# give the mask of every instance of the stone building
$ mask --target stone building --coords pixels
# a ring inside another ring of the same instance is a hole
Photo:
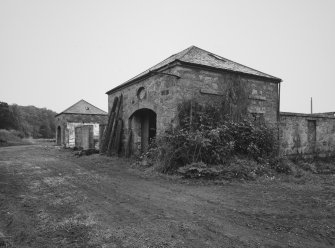
[[[109,112],[116,96],[123,95],[123,102],[121,110],[121,114],[124,124],[124,136],[123,143],[125,144],[127,135],[132,131],[132,138],[130,146],[133,153],[141,150],[145,151],[151,138],[169,128],[178,125],[177,111],[179,102],[193,98],[200,102],[207,101],[220,101],[223,95],[230,97],[232,102],[238,105],[241,100],[236,84],[243,90],[243,98],[247,105],[248,112],[256,118],[261,118],[268,123],[277,124],[279,117],[279,86],[281,79],[264,73],[232,61],[194,46],[192,46],[168,58],[131,79],[107,92]]]
[[[89,148],[98,148],[99,136],[99,124],[106,124],[108,117],[106,112],[96,107],[89,103],[84,100],[81,100],[76,103],[70,107],[55,116],[56,128],[56,145],[62,145],[66,147],[82,147],[86,149]]]
[[[335,152],[335,121],[334,112],[318,114],[280,113],[280,87],[281,79],[240,64],[194,46],[192,46],[168,58],[131,79],[107,92],[109,112],[116,96],[123,95],[123,103],[121,107],[121,115],[124,125],[123,145],[125,145],[130,133],[132,138],[130,142],[130,147],[133,153],[147,150],[149,139],[171,127],[175,127],[178,123],[178,104],[185,100],[194,99],[198,102],[219,101],[228,96],[233,108],[238,108],[242,103],[246,105],[247,113],[256,119],[262,119],[265,123],[277,126],[281,155],[292,155],[301,154],[306,155],[315,154],[326,155]]]

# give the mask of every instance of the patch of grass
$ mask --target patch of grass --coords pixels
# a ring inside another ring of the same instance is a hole
[[[22,134],[18,131],[14,130],[10,130],[0,129],[0,147],[3,146],[8,146],[23,145],[27,145],[32,143],[27,139],[23,139],[22,137]]]
[[[201,162],[189,164],[185,166],[178,169],[178,172],[185,178],[194,178],[217,179],[221,179],[230,180],[234,179],[253,180],[259,177],[265,175],[270,176],[274,173],[270,166],[266,163],[259,163],[246,157],[247,158],[238,157],[236,156],[228,161],[225,165],[206,165],[205,163]]]

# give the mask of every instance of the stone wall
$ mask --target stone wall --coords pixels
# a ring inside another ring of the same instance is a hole
[[[56,121],[56,133],[59,126],[61,129],[61,145],[68,147],[75,147],[75,127],[86,125],[92,125],[93,127],[94,138],[95,146],[98,147],[99,135],[99,124],[106,124],[108,120],[108,115],[96,115],[66,114],[61,114],[55,117]],[[57,132],[56,135],[57,138]]]
[[[324,156],[329,155],[335,151],[335,117],[322,115],[309,114],[287,113],[282,112],[280,115],[280,153],[283,155],[295,155],[299,154],[307,156],[317,154],[320,156]]]
[[[129,85],[109,94],[108,99],[109,111],[112,106],[114,98],[123,94],[123,104],[121,110],[121,114],[125,128],[124,133],[128,133],[131,123],[129,119],[135,111],[144,108],[154,111],[157,115],[157,133],[159,134],[168,128],[177,126],[178,122],[177,116],[178,104],[185,100],[193,98],[200,102],[207,102],[207,101],[220,103],[223,97],[238,78],[239,81],[245,90],[248,110],[251,113],[263,115],[266,122],[276,124],[278,119],[278,83],[267,81],[255,77],[219,71],[212,71],[205,69],[183,66],[178,65],[164,71],[164,74],[158,73],[144,79],[143,80]],[[141,89],[145,90],[140,94]],[[123,137],[124,142],[126,137]]]

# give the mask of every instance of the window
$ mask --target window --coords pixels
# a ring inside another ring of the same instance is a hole
[[[169,94],[169,90],[162,90],[161,93],[161,95],[168,95]]]
[[[146,97],[146,92],[144,87],[140,87],[137,92],[137,95],[138,99],[142,100],[143,99]]]
[[[265,113],[251,113],[252,118],[255,123],[259,124],[263,124],[265,123],[264,114]]]

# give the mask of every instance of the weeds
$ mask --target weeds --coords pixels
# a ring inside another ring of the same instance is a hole
[[[223,103],[221,107],[209,105],[202,106],[193,100],[184,103],[179,106],[179,125],[177,128],[168,130],[151,142],[148,152],[141,155],[142,163],[145,167],[149,167],[153,166],[157,171],[164,173],[178,173],[182,175],[186,178],[216,178],[231,179],[235,178],[248,180],[252,180],[263,175],[271,177],[276,174],[281,174],[290,175],[296,178],[300,178],[308,174],[326,174],[335,173],[335,169],[332,164],[324,160],[307,161],[302,159],[291,160],[285,157],[281,157],[277,155],[278,147],[276,135],[276,130],[272,127],[267,126],[264,122],[255,122],[247,116],[241,116],[232,118],[226,110],[227,103]]]
[[[214,166],[228,166],[233,158],[237,156],[247,157],[252,160],[261,161],[270,157],[276,153],[276,140],[274,134],[274,130],[264,124],[256,123],[246,117],[238,121],[234,121],[226,115],[223,115],[224,111],[220,108],[210,105],[203,106],[193,102],[182,103],[179,108],[179,127],[167,131],[152,142],[149,150],[143,157],[149,161],[147,164],[155,165],[160,172],[167,173],[172,173],[177,171],[179,167],[187,166],[191,171],[198,170],[206,174]],[[243,177],[238,174],[237,177]],[[244,170],[247,167],[243,166]],[[205,169],[202,167],[209,167]]]
[[[3,146],[22,145],[32,144],[31,143],[29,140],[25,139],[23,139],[23,134],[16,130],[10,130],[0,129],[0,147]]]

